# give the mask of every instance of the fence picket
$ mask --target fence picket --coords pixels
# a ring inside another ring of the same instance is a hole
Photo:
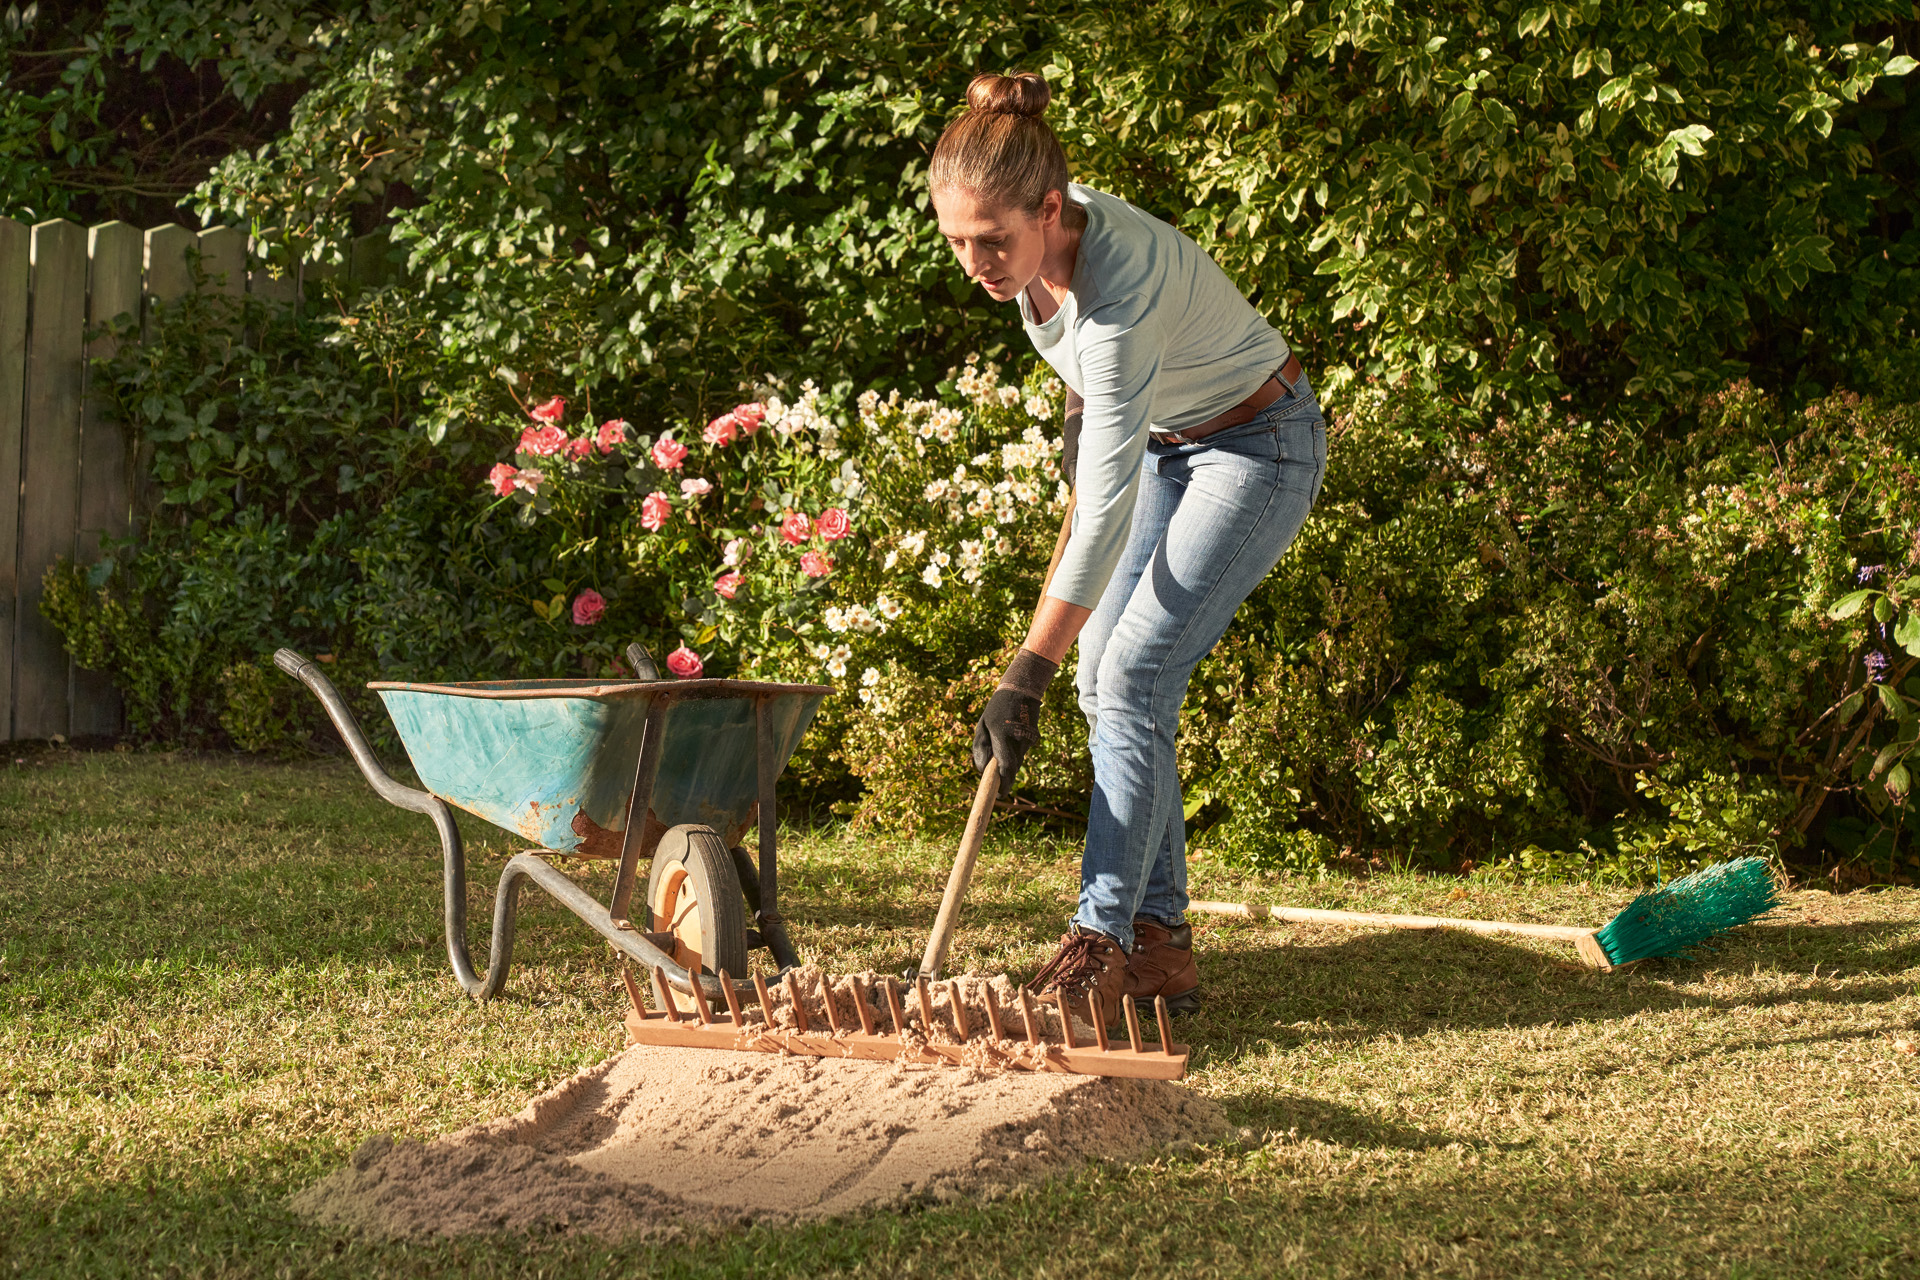
[[[131,525],[127,434],[123,424],[114,417],[106,397],[91,388],[91,360],[113,355],[119,342],[104,333],[87,344],[88,372],[81,425],[78,532],[72,554],[76,563],[89,565],[97,560],[102,537],[125,538]],[[88,327],[98,329],[121,317],[140,317],[144,237],[138,228],[123,222],[109,222],[89,230]],[[76,667],[73,678],[72,735],[111,735],[119,731],[122,717],[119,694],[105,673]]]
[[[149,304],[147,314],[143,315],[143,333],[147,333],[152,303],[169,301],[180,297],[191,291],[193,285],[188,253],[198,248],[198,237],[191,231],[181,226],[169,224],[146,231],[145,266],[146,274],[145,291]]]
[[[208,288],[213,292],[234,296],[245,294],[247,281],[247,241],[245,231],[231,227],[219,227],[200,232],[198,241]]]
[[[194,290],[196,259],[208,290],[297,304],[305,277],[331,274],[322,268],[307,272],[298,247],[277,245],[270,234],[251,246],[244,230],[221,227],[198,233],[176,224],[143,230],[118,221],[87,229],[59,219],[31,227],[0,216],[0,740],[118,733],[123,719],[120,698],[105,674],[74,669],[57,630],[40,615],[45,573],[61,557],[85,565],[97,559],[101,536],[126,537],[152,507],[149,446],[130,457],[127,428],[115,419],[107,398],[89,386],[90,359],[112,355],[117,342],[111,337],[86,338],[86,332],[124,314],[140,320],[142,336],[150,336],[153,306]],[[350,256],[373,280],[387,278],[386,239],[378,234],[351,245]],[[278,275],[254,264],[267,260],[290,265]]]
[[[30,265],[30,232],[15,219],[0,217],[0,736],[12,739],[15,641],[17,621],[19,508]]]
[[[86,232],[79,225],[55,219],[33,226],[31,245],[32,304],[29,324],[18,565],[14,734],[19,737],[42,738],[71,733],[71,666],[59,633],[40,613],[45,574],[59,558],[71,556],[77,531],[80,432],[86,280]]]

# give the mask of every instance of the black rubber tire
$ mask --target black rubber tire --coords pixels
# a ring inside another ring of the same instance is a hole
[[[741,846],[736,845],[729,850],[743,893],[749,913],[756,915],[760,907],[758,861]]]
[[[674,958],[692,970],[696,964],[709,975],[724,970],[733,978],[743,978],[750,972],[742,891],[732,857],[723,839],[709,826],[688,824],[671,828],[662,836],[652,861],[647,894],[653,930],[675,933]]]

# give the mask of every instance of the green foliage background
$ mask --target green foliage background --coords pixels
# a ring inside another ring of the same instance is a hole
[[[1017,351],[1010,315],[982,304],[934,234],[921,181],[932,142],[976,69],[1045,68],[1075,174],[1175,222],[1209,250],[1300,350],[1362,439],[1278,587],[1262,595],[1197,689],[1190,766],[1222,845],[1251,860],[1313,861],[1382,845],[1445,859],[1652,859],[1697,827],[1702,848],[1785,841],[1843,820],[1863,824],[1833,849],[1877,849],[1887,875],[1910,846],[1857,784],[1886,789],[1895,757],[1847,778],[1814,825],[1780,763],[1783,742],[1815,729],[1880,635],[1826,636],[1825,668],[1751,706],[1751,664],[1802,648],[1861,564],[1913,565],[1907,508],[1823,551],[1730,552],[1718,568],[1611,559],[1738,464],[1751,483],[1796,433],[1779,424],[1841,387],[1889,405],[1858,410],[1861,443],[1910,440],[1915,273],[1913,7],[1894,3],[1205,3],[705,2],[614,6],[591,0],[344,5],[173,0],[100,6],[65,99],[9,100],[18,207],[54,208],[76,172],[73,124],[128,65],[210,68],[232,101],[261,105],[286,92],[285,127],[214,165],[193,200],[200,217],[270,229],[297,255],[338,262],[351,235],[390,230],[394,279],[247,349],[274,366],[217,384],[162,385],[205,424],[143,402],[135,418],[162,447],[154,554],[67,584],[64,622],[79,637],[104,585],[155,647],[196,671],[149,731],[277,734],[265,682],[232,675],[283,635],[389,672],[485,675],[561,668],[579,656],[557,637],[488,605],[471,493],[503,447],[478,425],[512,406],[503,379],[618,406],[636,422],[700,421],[768,374],[835,387],[929,387],[966,353]],[[344,583],[304,615],[261,587],[221,591],[273,606],[259,633],[205,628],[211,583],[247,564],[291,593]],[[945,706],[981,653],[944,650],[930,631],[919,706]],[[536,581],[559,548],[499,530],[518,572]],[[414,615],[339,607],[372,582]],[[1415,598],[1440,610],[1419,643],[1397,631]],[[1605,712],[1601,688],[1640,698],[1637,731]],[[270,464],[245,439],[290,430],[300,441]],[[1771,406],[1732,427],[1715,394]],[[1844,465],[1814,445],[1779,474]],[[1913,722],[1880,701],[1850,714]]]

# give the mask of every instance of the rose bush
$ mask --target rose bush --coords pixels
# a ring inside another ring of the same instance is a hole
[[[804,382],[790,400],[770,382],[764,398],[741,403],[699,431],[673,424],[636,435],[623,419],[567,434],[568,402],[557,395],[522,408],[535,425],[504,423],[516,456],[489,472],[490,512],[543,531],[562,567],[551,596],[527,601],[542,622],[560,616],[562,597],[575,591],[572,621],[687,654],[673,670],[844,679],[850,662],[881,663],[915,648],[918,628],[901,622],[908,612],[933,612],[950,582],[969,597],[997,562],[1025,573],[1050,548],[1064,496],[1052,427],[1063,406],[1058,382],[1039,376],[1027,390],[1002,385],[999,370],[971,361],[935,399],[868,393],[849,405]],[[624,669],[612,639],[594,649],[605,673]],[[856,453],[883,475],[875,482],[855,461]],[[904,634],[890,646],[882,640],[898,623]],[[1003,640],[996,631],[983,652],[997,652]],[[666,490],[677,475],[678,500]]]

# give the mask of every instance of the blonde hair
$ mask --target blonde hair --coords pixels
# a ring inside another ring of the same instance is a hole
[[[963,189],[989,205],[1014,209],[1030,217],[1039,216],[1048,192],[1059,191],[1063,201],[1062,222],[1070,228],[1084,225],[1085,212],[1066,195],[1070,175],[1063,149],[1049,125],[1041,117],[1052,95],[1044,77],[1034,72],[1018,72],[1011,76],[982,74],[971,80],[967,92],[968,110],[948,125],[935,146],[929,173],[930,189]]]

